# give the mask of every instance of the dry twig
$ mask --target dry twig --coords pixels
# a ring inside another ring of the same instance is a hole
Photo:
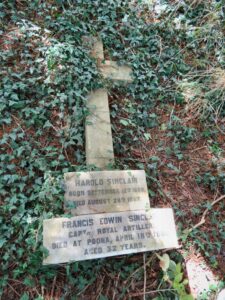
[[[54,278],[52,286],[50,299],[53,299],[55,286],[56,282],[56,280],[57,276],[54,276]]]
[[[135,270],[132,274],[130,274],[126,280],[124,282],[125,286],[127,284],[130,279],[131,278],[138,272],[141,270],[142,270],[143,266],[143,265],[141,266]],[[149,266],[149,265],[155,256],[155,253],[153,253],[153,254],[149,260],[145,263],[145,266]]]
[[[116,292],[119,280],[120,276],[121,271],[120,273],[119,271],[116,281],[115,286],[113,293],[113,295],[112,300],[114,300],[116,295]]]
[[[143,295],[143,300],[146,300],[145,294],[146,292],[146,255],[147,254],[143,253],[143,262],[144,276],[144,280]]]
[[[21,295],[15,290],[13,286],[8,283],[7,284],[10,288],[11,289],[12,289],[15,294],[20,297]]]
[[[195,229],[199,227],[205,223],[205,219],[206,215],[210,209],[208,208],[203,212],[200,222],[193,226],[192,228],[184,230],[184,232],[188,234],[192,232]],[[225,195],[222,195],[211,203],[211,207],[213,206],[220,201],[224,199],[225,199]]]

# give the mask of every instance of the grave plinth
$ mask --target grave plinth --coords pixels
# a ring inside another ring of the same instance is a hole
[[[64,177],[65,179],[65,186],[66,190],[65,195],[65,208],[73,206],[73,208],[69,211],[74,215],[114,212],[146,209],[150,208],[145,173],[143,170],[131,170],[127,171],[106,171],[82,172],[66,173]]]
[[[161,209],[156,208],[148,211],[129,211],[113,213],[97,214],[87,215],[70,218],[59,218],[44,220],[43,229],[43,234],[44,238],[43,243],[44,247],[49,251],[49,256],[44,259],[44,264],[54,264],[100,258],[125,254],[128,254],[153,250],[157,250],[165,248],[177,248],[178,246],[176,231],[172,209],[167,208]]]

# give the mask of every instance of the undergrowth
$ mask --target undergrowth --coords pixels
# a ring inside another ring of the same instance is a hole
[[[103,86],[107,87],[109,92],[116,164],[114,168],[127,169],[131,168],[146,169],[151,204],[156,205],[159,198],[166,205],[171,196],[165,193],[161,177],[175,176],[177,181],[182,180],[180,165],[188,159],[187,148],[203,136],[207,148],[214,158],[214,163],[196,171],[196,181],[202,188],[218,195],[224,193],[223,142],[219,137],[224,133],[225,93],[224,6],[224,1],[181,1],[176,3],[164,1],[163,9],[158,13],[156,7],[149,2],[99,0],[55,1],[10,1],[0,2],[0,142],[1,146],[0,153],[0,221],[1,225],[0,246],[1,263],[0,276],[0,293],[3,299],[47,299],[60,297],[60,299],[77,299],[87,292],[91,293],[90,287],[98,287],[93,299],[111,299],[114,294],[107,293],[107,280],[113,286],[118,273],[119,288],[115,287],[117,299],[127,299],[136,293],[135,287],[143,277],[143,273],[133,282],[133,274],[142,264],[142,256],[132,256],[73,263],[60,266],[42,266],[42,259],[45,252],[42,246],[42,223],[44,219],[63,215],[63,173],[70,171],[91,170],[94,166],[85,166],[84,143],[84,122],[88,112],[86,106],[87,96],[90,91]],[[103,80],[96,67],[96,63],[83,43],[83,36],[100,35],[108,56],[122,64],[128,64],[133,70],[133,82],[126,87]],[[179,273],[180,280],[171,284],[177,274],[166,277],[159,268],[159,260],[153,257],[147,272],[150,276],[152,266],[159,272],[155,276],[148,287],[156,291],[148,298],[167,299],[189,299],[181,283],[187,284],[181,269],[181,259],[174,253],[173,271]],[[193,239],[215,266],[219,265],[212,253],[221,249],[220,235],[213,229],[211,234],[215,236],[216,244],[210,244],[210,236],[200,235],[208,242],[203,246],[198,238],[198,232],[193,232]],[[159,130],[159,143],[155,145],[156,153],[152,153],[143,148],[153,144],[155,132]],[[211,224],[219,222],[220,214],[215,212]],[[161,161],[161,154],[165,157],[166,165]],[[178,218],[181,211],[178,205]],[[175,207],[174,202],[168,202]]]

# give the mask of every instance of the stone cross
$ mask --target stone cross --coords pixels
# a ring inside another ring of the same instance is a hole
[[[107,90],[103,88],[102,89],[98,89],[92,92],[89,96],[87,105],[90,112],[90,114],[86,119],[85,131],[86,147],[86,164],[93,164],[102,169],[103,169],[110,163],[114,163],[114,156],[111,127],[109,107]],[[126,82],[128,83],[132,81],[131,74],[131,68],[127,66],[118,66],[116,62],[112,61],[104,60],[104,56],[103,45],[102,41],[96,38],[91,38],[93,46],[91,54],[96,58],[98,62],[98,66],[104,78],[107,78],[113,80]]]
[[[72,204],[70,208],[73,218],[56,218],[43,221],[43,246],[49,250],[49,256],[43,260],[43,264],[52,264],[91,259],[142,252],[166,248],[178,248],[178,243],[172,208],[159,209],[150,207],[146,178],[144,170],[102,171],[90,172],[71,172],[65,174],[65,206]],[[88,100],[88,106],[90,113],[86,120],[85,130],[86,134],[86,152],[87,164],[93,164],[102,169],[114,161],[114,157],[107,89],[98,89],[91,93]],[[119,67],[114,61],[104,61],[103,45],[101,41],[94,39],[92,55],[97,58],[99,67],[103,77],[119,81],[131,82],[131,69],[126,66]]]

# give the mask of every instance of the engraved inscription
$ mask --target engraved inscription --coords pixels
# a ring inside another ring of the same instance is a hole
[[[172,209],[166,208],[164,209],[151,209],[148,211],[143,210],[137,211],[130,211],[111,213],[88,215],[77,216],[69,219],[65,218],[60,218],[45,220],[43,233],[44,237],[44,246],[49,250],[49,256],[44,259],[44,264],[51,264],[91,259],[111,256],[125,254],[168,248],[178,247],[177,237],[176,232]]]
[[[65,175],[65,209],[75,215],[123,211],[138,210],[150,208],[145,172],[141,170],[127,171],[106,171],[67,173]]]

